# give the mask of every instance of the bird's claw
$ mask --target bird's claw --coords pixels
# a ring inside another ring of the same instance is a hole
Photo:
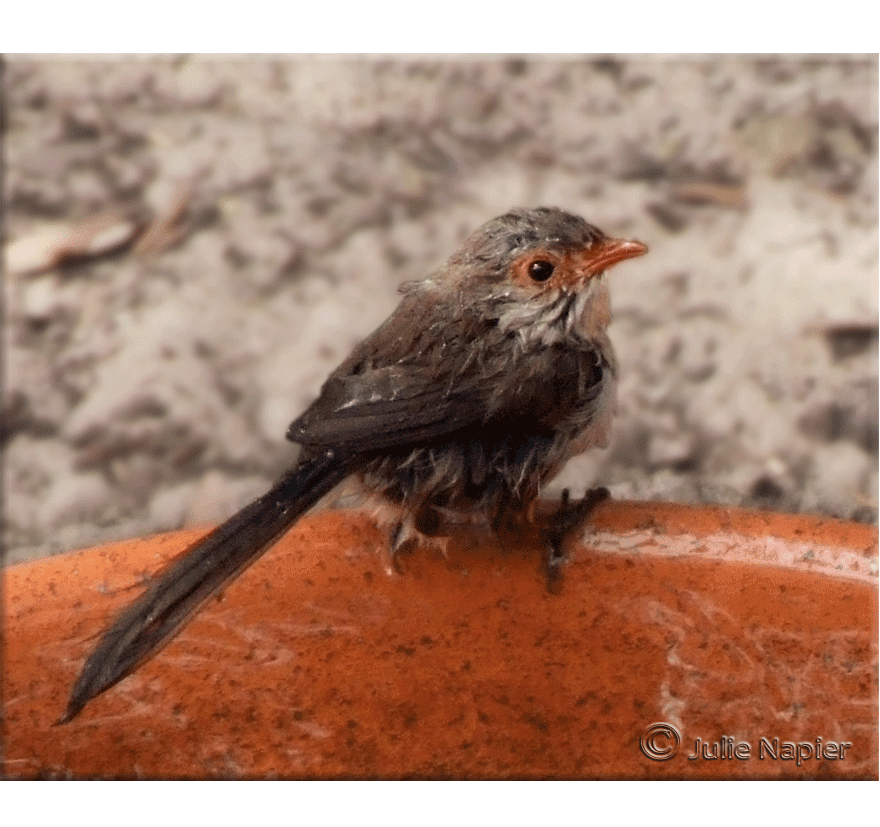
[[[562,581],[562,569],[567,556],[564,545],[569,534],[585,522],[599,503],[611,496],[607,488],[599,487],[587,491],[581,499],[572,503],[568,489],[563,489],[560,506],[553,516],[553,522],[547,536],[547,550],[545,560],[545,571],[549,592],[556,594],[560,592]]]

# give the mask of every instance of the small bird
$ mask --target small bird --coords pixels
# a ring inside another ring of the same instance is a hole
[[[612,317],[604,272],[613,265],[648,252],[640,242],[612,238],[583,219],[556,208],[515,209],[479,227],[442,267],[423,280],[402,285],[403,299],[390,317],[354,350],[326,380],[316,401],[288,428],[287,437],[303,446],[296,464],[265,494],[191,546],[154,579],[144,593],[120,613],[87,660],[73,688],[61,723],[69,722],[94,698],[134,671],[172,639],[204,603],[256,561],[307,510],[347,477],[356,477],[388,532],[391,560],[409,544],[443,545],[457,520],[485,520],[494,530],[518,520],[533,521],[535,503],[543,487],[570,458],[592,447],[606,446],[615,409],[617,365],[606,329]],[[563,557],[562,540],[608,492],[601,488],[572,503],[566,491],[548,534],[547,575],[552,590]]]

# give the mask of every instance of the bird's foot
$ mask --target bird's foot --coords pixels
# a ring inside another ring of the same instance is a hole
[[[410,549],[412,545],[412,537],[406,530],[403,521],[399,521],[392,526],[389,532],[388,543],[387,572],[391,574],[403,575],[403,571],[400,565],[400,554],[406,550]]]
[[[550,593],[558,594],[562,584],[562,568],[567,556],[565,549],[565,542],[571,532],[585,522],[599,503],[611,496],[607,488],[599,487],[587,491],[582,498],[574,502],[571,501],[568,489],[564,489],[559,507],[552,518],[552,524],[547,535],[547,548],[545,560],[545,572]]]
[[[399,520],[391,528],[388,535],[388,560],[387,569],[389,574],[404,574],[400,561],[402,556],[411,553],[417,549],[426,549],[438,551],[448,560],[448,545],[450,538],[445,530],[441,533],[442,526],[439,520],[435,523],[418,522],[414,523],[404,520]]]

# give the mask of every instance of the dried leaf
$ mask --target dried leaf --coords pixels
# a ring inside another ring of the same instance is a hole
[[[132,241],[141,227],[136,222],[111,212],[105,212],[75,225],[59,224],[48,227],[11,242],[6,246],[5,255],[7,272],[12,276],[31,276],[46,272],[74,261],[96,258],[116,252]]]

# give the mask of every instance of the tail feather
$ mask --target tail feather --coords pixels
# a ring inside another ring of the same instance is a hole
[[[330,450],[303,459],[281,478],[269,491],[194,544],[165,570],[141,596],[121,612],[88,659],[72,689],[65,714],[57,723],[66,723],[75,718],[88,702],[117,683],[154,655],[177,634],[202,605],[261,556],[299,517],[349,473],[343,461]]]

